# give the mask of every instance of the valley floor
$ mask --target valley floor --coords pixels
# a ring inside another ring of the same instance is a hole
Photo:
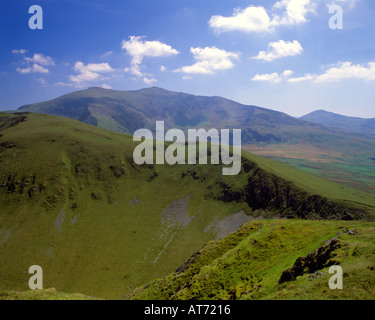
[[[273,145],[262,146],[252,145],[244,145],[243,149],[254,154],[270,158],[332,181],[355,189],[369,193],[375,196],[375,154],[372,148],[357,150],[342,150],[341,152],[334,148],[330,149],[328,146],[325,150],[324,148],[306,144],[284,145]]]

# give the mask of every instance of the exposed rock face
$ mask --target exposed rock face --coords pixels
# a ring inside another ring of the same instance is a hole
[[[189,225],[192,220],[193,220],[194,216],[190,216],[188,211],[188,207],[191,196],[191,194],[184,199],[175,200],[166,208],[162,211],[162,218],[163,224],[168,224],[166,225],[172,226],[185,227]]]
[[[10,114],[7,116],[3,116],[0,125],[0,131],[16,126],[20,123],[21,123],[27,120],[27,116],[28,112],[26,112],[20,113],[22,112],[15,114]]]
[[[256,164],[244,158],[242,160],[242,167],[248,178],[247,183],[242,188],[238,188],[234,190],[224,182],[218,182],[220,191],[212,196],[216,199],[225,202],[246,202],[251,209],[256,210],[266,210],[280,213],[282,217],[289,218],[309,219],[348,220],[360,220],[365,218],[366,214],[360,209],[345,207],[340,204],[318,195],[312,195],[298,188],[292,183],[282,179],[273,174],[265,171]]]
[[[297,277],[302,275],[306,273],[313,273],[324,268],[338,263],[331,259],[336,255],[332,253],[341,246],[336,237],[332,239],[324,242],[323,246],[322,246],[315,250],[305,257],[299,257],[295,262],[293,266],[283,272],[279,280],[279,284],[290,281],[294,281]]]
[[[238,230],[241,226],[247,222],[254,220],[261,220],[265,218],[262,215],[256,218],[248,214],[243,210],[240,211],[227,216],[220,221],[215,217],[214,221],[204,229],[205,232],[209,231],[217,233],[216,240],[221,239],[225,237],[229,234]]]

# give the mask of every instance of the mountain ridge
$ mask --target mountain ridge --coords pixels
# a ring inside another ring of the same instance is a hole
[[[303,130],[318,134],[331,134],[330,130],[324,129],[320,126],[299,120],[284,113],[252,105],[246,105],[218,96],[200,96],[179,92],[175,92],[156,87],[129,91],[123,91],[91,87],[91,88],[70,93],[49,101],[28,105],[21,106],[18,111],[30,111],[63,116],[115,131],[132,134],[136,129],[145,128],[153,130],[156,120],[164,120],[167,129],[172,128],[179,128],[184,129],[192,127],[214,128],[237,128],[243,130],[243,139],[245,143],[277,143],[292,139],[289,132]]]
[[[66,117],[109,130],[132,135],[136,130],[144,128],[154,133],[156,121],[164,121],[165,130],[176,128],[186,131],[191,128],[215,129],[240,129],[243,149],[287,163],[325,178],[333,179],[345,185],[369,192],[374,192],[375,186],[373,179],[373,159],[375,159],[375,135],[348,132],[295,118],[281,112],[250,105],[246,105],[218,96],[209,97],[171,91],[156,87],[127,91],[123,91],[93,87],[88,89],[73,92],[52,100],[20,107],[18,111],[28,111]]]
[[[355,132],[365,134],[370,134],[375,135],[375,118],[369,118],[353,117],[342,115],[337,113],[329,112],[325,110],[321,109],[322,110],[317,110],[301,117],[299,119],[323,125],[334,129],[338,129],[350,132]]]

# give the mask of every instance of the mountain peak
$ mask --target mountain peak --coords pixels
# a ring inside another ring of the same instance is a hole
[[[300,117],[302,119],[306,118],[307,117],[318,115],[323,115],[334,114],[331,112],[327,111],[323,109],[319,109],[314,111],[313,111],[305,115]]]
[[[327,111],[323,109],[319,109],[319,110],[314,111],[311,113],[333,113],[328,111]]]
[[[366,134],[375,134],[375,119],[368,119],[356,117],[351,117],[323,110],[317,110],[306,115],[300,118],[300,119],[335,129],[338,129],[350,132],[354,132]]]
[[[152,87],[145,88],[135,91],[143,94],[152,95],[175,95],[179,93],[171,91],[158,87],[154,86]]]
[[[92,90],[104,90],[102,91],[113,90],[111,89],[106,88],[100,87],[93,86],[95,87],[90,87],[85,90],[87,90],[91,91]]]

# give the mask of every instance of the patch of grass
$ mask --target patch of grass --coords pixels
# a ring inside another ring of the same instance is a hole
[[[7,291],[0,291],[0,300],[98,300],[95,298],[91,297],[81,294],[71,294],[58,292],[53,288],[49,289],[41,290],[32,290],[23,292]]]

